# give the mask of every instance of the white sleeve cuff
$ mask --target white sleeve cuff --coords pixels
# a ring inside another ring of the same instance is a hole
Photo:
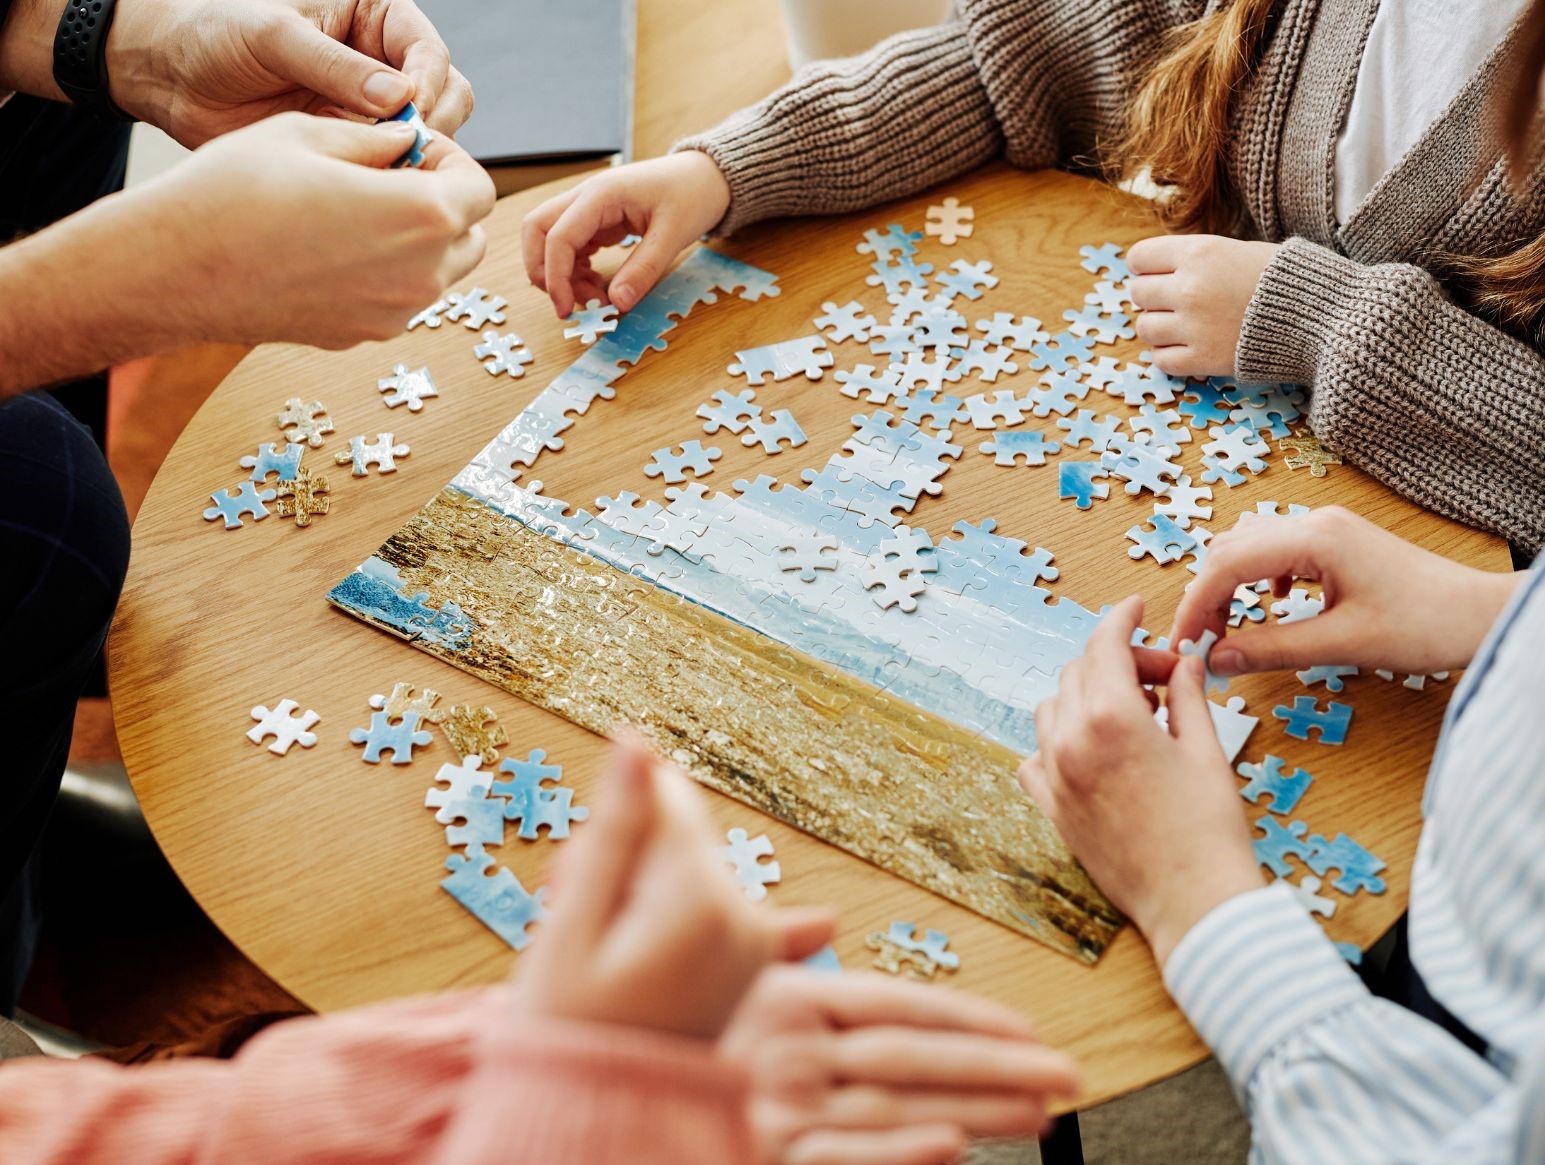
[[[1238,1094],[1243,1095],[1260,1063],[1284,1038],[1338,1009],[1370,999],[1369,992],[1286,886],[1273,885],[1239,895],[1214,908],[1181,939],[1164,967],[1165,986],[1223,1066]]]

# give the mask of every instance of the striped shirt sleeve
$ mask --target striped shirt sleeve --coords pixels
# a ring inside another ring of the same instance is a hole
[[[1499,1071],[1434,1024],[1390,1002],[1372,996],[1284,886],[1272,886],[1238,896],[1214,909],[1181,940],[1163,970],[1167,987],[1205,1041],[1213,1048],[1250,1120],[1255,1140],[1251,1160],[1265,1165],[1365,1165],[1464,1160],[1468,1165],[1513,1162],[1528,1101]]]

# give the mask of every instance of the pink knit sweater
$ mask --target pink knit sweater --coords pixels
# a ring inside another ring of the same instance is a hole
[[[717,1058],[708,1044],[633,1030],[552,1020],[512,1022],[506,988],[435,996],[282,1023],[255,1038],[232,1061],[196,1060],[127,1068],[103,1062],[23,1059],[0,1065],[0,1161],[8,1165],[402,1165],[421,1162],[442,1165],[608,1165],[729,1165],[754,1158],[745,1121],[745,1084],[740,1073]]]

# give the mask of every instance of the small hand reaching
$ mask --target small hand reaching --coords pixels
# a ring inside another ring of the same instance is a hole
[[[1232,375],[1235,371],[1235,356],[1247,308],[1265,269],[1278,249],[1276,244],[1238,241],[1221,236],[1155,236],[1132,245],[1126,259],[1134,277],[1130,288],[1139,313],[1135,327],[1139,338],[1152,350],[1154,362],[1165,372],[1175,376]]]

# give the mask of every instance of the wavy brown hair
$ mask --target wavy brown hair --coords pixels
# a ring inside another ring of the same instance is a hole
[[[1122,130],[1101,148],[1107,173],[1116,180],[1129,180],[1145,173],[1166,192],[1158,203],[1162,219],[1170,230],[1236,233],[1244,224],[1244,205],[1229,173],[1228,156],[1235,98],[1255,75],[1280,0],[1233,0],[1194,21],[1172,29],[1161,46],[1159,57],[1129,102]],[[1437,256],[1430,263],[1477,314],[1541,346],[1545,346],[1545,237],[1506,240],[1485,254]],[[1545,72],[1545,0],[1535,0],[1525,18],[1495,114],[1507,148],[1516,190],[1527,177],[1536,154],[1542,76]]]

